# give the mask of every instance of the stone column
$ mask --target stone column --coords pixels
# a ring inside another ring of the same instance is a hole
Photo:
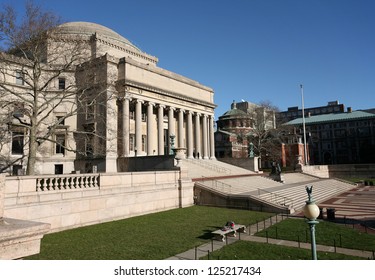
[[[178,148],[183,148],[184,146],[184,131],[183,127],[184,115],[184,111],[183,109],[179,109],[178,122]]]
[[[123,135],[122,140],[123,152],[122,156],[125,157],[129,157],[130,149],[129,145],[130,139],[129,135],[130,131],[130,110],[129,108],[130,98],[126,96],[125,97],[123,101],[123,116],[122,125]]]
[[[201,153],[201,141],[200,124],[200,118],[201,114],[197,113],[195,115],[195,149],[196,157],[197,159],[201,158],[202,154]]]
[[[142,151],[142,105],[143,101],[138,99],[136,100],[135,115],[135,145],[136,157],[138,154],[139,156]]]
[[[167,138],[168,144],[168,149],[170,152],[171,148],[170,141],[170,137],[171,135],[175,136],[175,125],[174,112],[175,108],[171,107],[169,107],[168,116],[168,140]]]
[[[192,112],[190,111],[188,111],[187,116],[187,156],[189,159],[193,159],[193,151],[194,147],[193,142],[193,135],[192,118]]]
[[[209,136],[210,142],[210,159],[216,159],[215,156],[215,148],[214,131],[214,117],[212,114],[209,119],[210,133],[210,138]]]
[[[208,134],[207,119],[207,115],[203,115],[203,159],[209,159],[208,154]]]
[[[153,151],[152,146],[153,141],[152,124],[152,120],[154,103],[150,102],[148,102],[147,113],[147,154],[148,156],[153,155]]]
[[[164,155],[164,108],[166,107],[160,104],[158,107],[158,155]]]

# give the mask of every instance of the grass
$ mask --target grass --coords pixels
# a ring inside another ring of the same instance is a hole
[[[227,260],[311,260],[311,250],[290,247],[272,244],[268,244],[246,241],[242,241],[242,240],[227,246],[210,254],[209,258],[212,260],[214,259]],[[335,253],[325,252],[317,252],[317,256],[319,260],[355,260],[364,259],[358,257]],[[208,259],[208,256],[207,256],[201,259]]]
[[[62,260],[72,259],[79,260],[95,259],[99,260],[132,259],[150,260],[163,259],[185,251],[207,242],[212,237],[210,232],[221,227],[230,220],[240,224],[250,225],[273,214],[269,213],[209,207],[195,206],[187,208],[178,209],[95,225],[45,235],[41,243],[41,253],[25,259]]]
[[[367,234],[343,225],[320,220],[316,227],[316,243],[323,245],[342,247],[346,248],[364,250],[370,251],[375,250],[375,235]],[[258,236],[266,237],[267,233],[269,238],[273,238],[280,239],[297,241],[304,242],[310,242],[310,234],[306,222],[302,219],[288,219],[270,227],[266,230],[255,234]]]

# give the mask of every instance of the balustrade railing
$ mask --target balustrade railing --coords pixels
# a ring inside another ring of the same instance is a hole
[[[36,179],[36,191],[43,191],[64,190],[84,189],[89,188],[99,188],[99,174],[85,174],[79,175],[75,174],[73,175],[65,175],[45,176]]]

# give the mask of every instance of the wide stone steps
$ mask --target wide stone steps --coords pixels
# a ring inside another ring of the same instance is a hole
[[[313,185],[313,189],[312,196],[316,203],[318,203],[340,194],[353,188],[354,186],[350,184],[333,179],[328,179],[324,180],[318,180],[313,183],[308,185]],[[268,193],[263,193],[258,197],[262,199],[271,201],[275,199],[275,197],[285,197],[291,200],[293,203],[292,207],[297,211],[301,210],[307,200],[306,185],[302,183],[301,185],[289,187],[278,190],[273,190],[271,195]],[[274,197],[271,196],[274,195]]]
[[[213,177],[227,176],[236,175],[251,174],[255,174],[255,173],[246,169],[235,166],[222,162],[215,160],[190,159],[189,159],[182,159],[182,166],[188,170],[188,177],[192,178]]]

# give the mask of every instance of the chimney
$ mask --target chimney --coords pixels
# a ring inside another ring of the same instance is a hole
[[[351,107],[347,107],[347,111],[348,113],[352,113],[352,108]]]

